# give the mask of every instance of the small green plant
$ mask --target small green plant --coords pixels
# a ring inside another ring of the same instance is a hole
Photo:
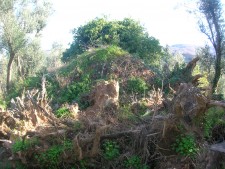
[[[224,127],[225,123],[225,120],[223,118],[225,114],[225,112],[222,108],[216,107],[211,107],[213,108],[208,109],[206,113],[205,112],[204,123],[204,135],[206,138],[210,138],[212,134],[212,130],[215,126],[219,125],[223,125]]]
[[[33,146],[38,144],[38,141],[35,137],[34,139],[26,140],[17,140],[12,146],[12,151],[15,153],[21,151],[25,151],[32,147],[33,147]]]
[[[121,105],[119,109],[119,116],[118,114],[119,120],[123,121],[121,120],[124,120],[136,121],[138,120],[136,115],[132,113],[131,106],[130,104],[125,104],[127,105]]]
[[[138,77],[133,77],[129,79],[128,78],[127,85],[127,90],[129,93],[133,93],[132,92],[136,94],[144,94],[144,91],[145,93],[148,89],[148,86],[146,82],[142,79]]]
[[[119,147],[117,143],[113,141],[107,141],[103,143],[103,157],[108,160],[112,160],[116,158],[120,155],[119,151]]]
[[[63,144],[61,145],[54,145],[44,152],[39,155],[36,155],[35,157],[38,161],[41,166],[46,168],[46,167],[50,169],[55,169],[60,168],[59,165],[61,162],[60,157],[63,152],[63,151],[67,150],[71,150],[73,146],[72,142],[68,140],[64,140]]]
[[[70,116],[71,113],[70,113],[69,109],[65,107],[62,107],[58,109],[55,113],[58,118],[66,117]]]
[[[142,165],[141,158],[135,155],[133,156],[132,156],[125,161],[124,164],[125,168],[132,169],[148,169],[149,167],[147,165],[143,164]]]
[[[190,135],[183,135],[179,136],[176,140],[175,144],[173,144],[173,148],[175,151],[183,156],[186,156],[193,157],[198,151],[199,150],[195,141],[195,140],[194,136]]]
[[[47,167],[53,169],[54,169],[58,168],[60,162],[59,158],[61,154],[63,151],[63,150],[62,146],[56,145],[49,148],[49,149],[38,156],[36,156],[36,157],[38,161],[41,165],[43,167]]]

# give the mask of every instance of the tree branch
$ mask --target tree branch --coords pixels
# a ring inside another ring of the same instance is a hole
[[[225,108],[225,101],[219,101],[211,100],[208,105],[209,109],[211,107],[218,106],[224,108]]]

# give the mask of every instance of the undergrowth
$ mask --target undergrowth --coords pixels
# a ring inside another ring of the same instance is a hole
[[[124,167],[127,169],[149,169],[149,167],[141,162],[141,158],[138,156],[135,155],[130,157],[124,162]]]
[[[197,147],[196,141],[194,137],[195,136],[189,135],[181,135],[177,137],[176,141],[173,145],[173,150],[179,154],[183,156],[194,157],[197,153],[199,150],[198,145]]]
[[[225,120],[224,118],[225,112],[223,108],[215,107],[211,107],[213,108],[208,109],[206,113],[205,112],[204,123],[204,135],[208,140],[212,135],[212,129],[217,126],[220,125],[225,126]]]
[[[103,157],[107,160],[112,160],[118,158],[120,154],[119,149],[119,145],[114,141],[110,141],[108,140],[104,142],[103,145]]]
[[[26,151],[31,148],[35,145],[37,145],[39,142],[37,138],[33,138],[33,139],[28,140],[30,139],[22,140],[17,140],[12,146],[12,151],[15,153],[21,151]]]
[[[144,94],[149,88],[146,82],[142,79],[138,77],[133,77],[129,79],[128,78],[126,90],[130,93],[140,94]]]
[[[42,167],[46,168],[46,167],[50,169],[56,169],[60,168],[60,163],[63,161],[60,158],[63,152],[67,150],[72,150],[73,145],[71,141],[65,140],[62,145],[54,145],[49,148],[44,152],[43,152],[40,154],[35,156],[35,157],[38,161],[38,162]]]

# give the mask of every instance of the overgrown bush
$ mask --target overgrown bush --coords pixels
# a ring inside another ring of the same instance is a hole
[[[148,35],[145,30],[140,23],[130,18],[126,18],[121,21],[109,21],[105,18],[97,18],[84,25],[79,27],[73,31],[74,35],[74,40],[71,45],[69,49],[66,50],[63,54],[62,61],[67,62],[72,58],[91,48],[94,48],[105,45],[116,45],[129,52],[136,55],[150,63],[153,63],[159,61],[161,57],[161,52],[162,48],[160,45],[158,40],[153,37]]]
[[[142,79],[138,77],[133,77],[129,79],[128,79],[127,83],[127,87],[126,90],[130,93],[139,94],[143,94],[148,90],[148,86],[146,82]]]
[[[60,97],[57,101],[60,103],[71,102],[75,100],[79,105],[81,109],[84,109],[89,106],[88,103],[81,100],[81,95],[88,93],[90,91],[91,87],[95,82],[97,80],[101,78],[105,79],[107,77],[102,77],[102,76],[101,72],[104,67],[104,64],[108,63],[114,59],[118,57],[126,56],[127,52],[116,46],[112,45],[96,49],[93,49],[93,51],[83,53],[77,57],[67,65],[61,69],[60,70],[59,76],[73,79],[75,79],[70,81],[66,87],[59,93]],[[57,99],[56,96],[55,99]]]

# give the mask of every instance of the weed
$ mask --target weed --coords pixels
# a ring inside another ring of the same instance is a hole
[[[64,107],[60,108],[55,112],[55,113],[58,118],[66,117],[70,116],[71,113],[70,112],[68,108]]]
[[[104,151],[103,152],[103,157],[108,160],[112,160],[116,158],[120,155],[119,151],[119,147],[117,143],[113,141],[106,141],[105,143],[104,141],[103,148]]]
[[[59,164],[61,163],[60,157],[63,152],[63,151],[67,150],[71,150],[73,146],[72,142],[65,139],[62,145],[54,145],[44,152],[39,155],[37,155],[34,157],[38,160],[39,164],[43,167],[46,167],[50,169],[55,169],[59,168]]]
[[[196,144],[195,139],[192,135],[183,135],[179,136],[176,140],[175,144],[173,144],[173,148],[175,151],[183,156],[187,156],[191,157],[195,156],[199,149],[198,148]]]
[[[17,140],[12,146],[12,151],[15,153],[21,151],[25,151],[32,147],[33,147],[33,146],[38,144],[38,140],[35,138],[36,139],[26,140],[22,141],[24,140]]]
[[[124,164],[125,168],[132,169],[148,169],[149,167],[147,165],[143,164],[142,165],[141,158],[135,155],[133,156],[132,156],[125,161]]]
[[[59,159],[60,156],[63,151],[63,150],[62,146],[56,145],[54,146],[53,146],[46,151],[41,154],[41,155],[35,157],[39,160],[37,161],[42,165],[40,166],[47,167],[53,169],[58,168],[60,162]]]

